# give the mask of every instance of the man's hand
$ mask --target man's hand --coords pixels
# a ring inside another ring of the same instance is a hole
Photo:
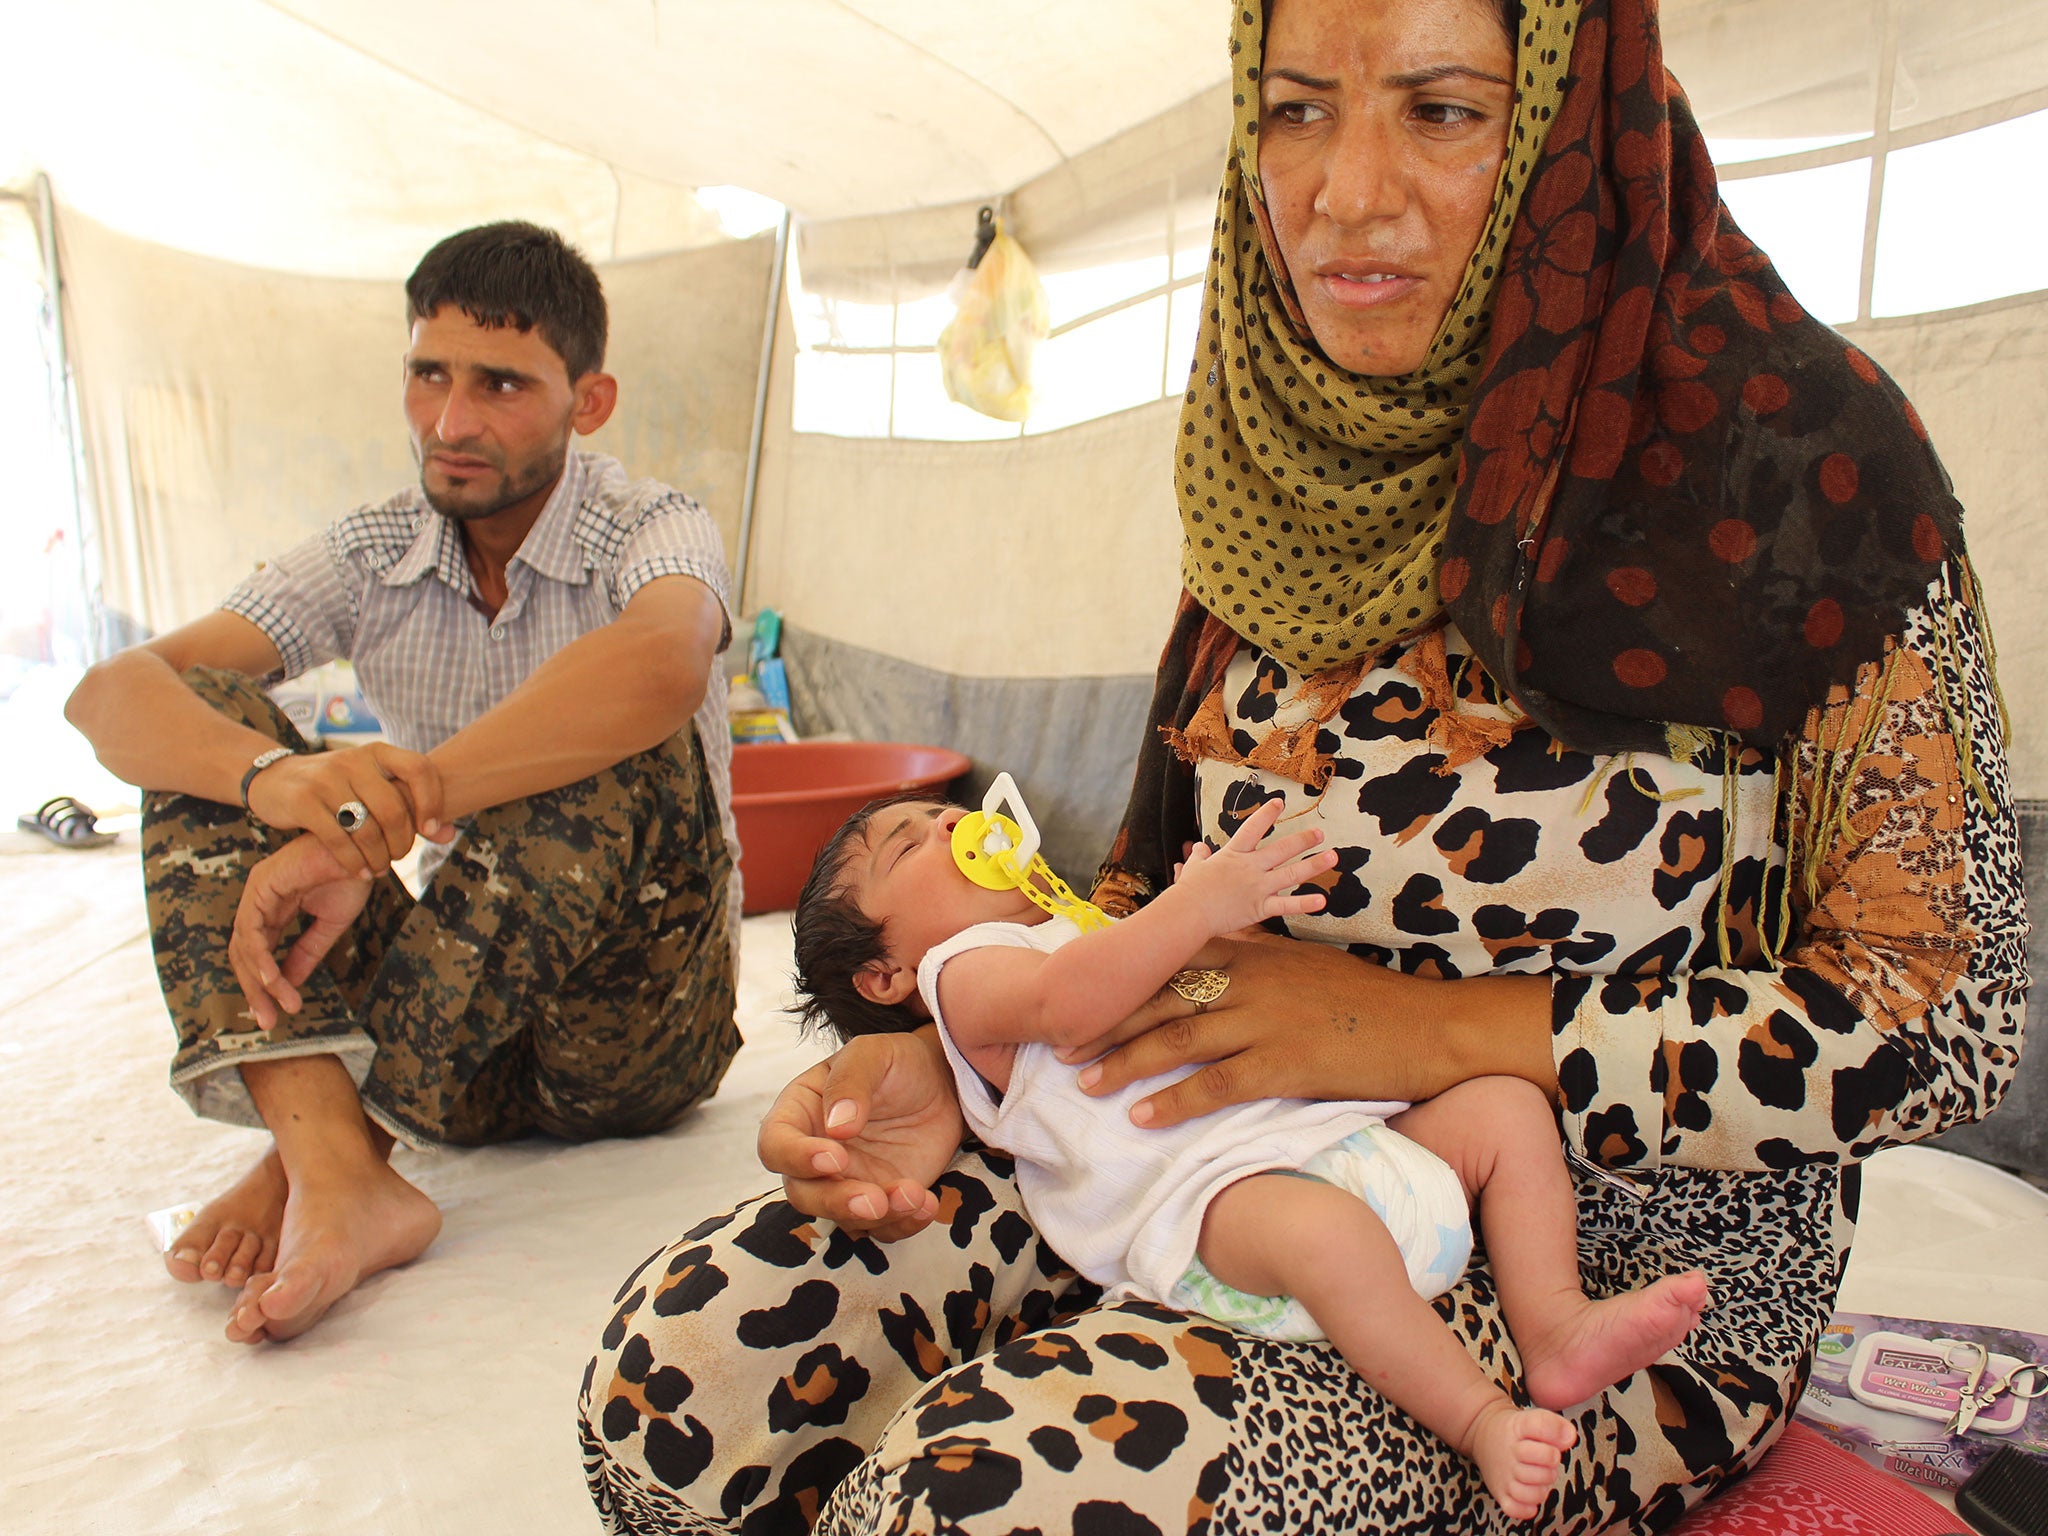
[[[782,1177],[787,1200],[805,1214],[830,1220],[852,1233],[891,1242],[922,1230],[939,1212],[931,1186],[956,1156],[964,1130],[950,1070],[930,1025],[914,1034],[861,1036],[789,1083],[764,1117],[756,1145],[763,1166]]]
[[[366,880],[389,870],[392,862],[408,853],[416,834],[438,842],[447,842],[453,830],[442,824],[443,792],[440,771],[426,756],[381,743],[366,746],[292,756],[260,771],[249,786],[249,810],[270,827],[301,830],[316,837],[344,873]],[[368,818],[354,833],[345,832],[335,817],[338,809],[353,800],[367,808]]]
[[[371,884],[342,869],[322,841],[306,833],[256,864],[243,890],[229,944],[229,961],[258,1026],[269,1030],[277,1021],[279,1009],[296,1014],[302,1003],[299,988],[366,904]],[[276,953],[285,930],[301,911],[312,919],[280,965]]]

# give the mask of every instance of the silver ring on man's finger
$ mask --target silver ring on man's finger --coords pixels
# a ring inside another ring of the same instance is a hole
[[[368,809],[364,803],[358,800],[350,800],[341,805],[335,813],[336,822],[345,833],[353,833],[370,820]]]

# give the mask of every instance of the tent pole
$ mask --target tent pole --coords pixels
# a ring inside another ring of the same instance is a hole
[[[746,587],[772,365],[778,331],[791,220],[789,210],[785,208],[777,227],[772,266],[767,289],[767,306],[760,354],[754,408],[737,545],[733,593],[736,615],[746,612]]]
[[[36,201],[39,239],[43,253],[45,290],[50,307],[52,340],[57,371],[58,405],[65,435],[66,465],[71,481],[71,507],[76,569],[84,605],[82,615],[86,629],[81,639],[87,663],[99,660],[106,652],[104,629],[85,544],[86,520],[83,502],[82,438],[65,319],[64,293],[52,188],[48,175],[39,171],[36,178]]]

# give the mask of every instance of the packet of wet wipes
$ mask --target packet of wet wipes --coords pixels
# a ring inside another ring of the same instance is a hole
[[[144,1218],[158,1253],[168,1252],[175,1241],[197,1216],[200,1207],[195,1204],[183,1204],[148,1213]]]
[[[1959,1404],[1978,1348],[1985,1354],[1987,1384],[2015,1363],[2048,1359],[2048,1337],[2013,1329],[1837,1311],[1820,1337],[1809,1382],[1795,1410],[1802,1421],[1879,1469],[1951,1495],[2004,1441],[2036,1456],[2048,1452],[2048,1395],[2034,1400],[2005,1393],[1978,1413],[1968,1433],[1950,1434],[1946,1426]]]

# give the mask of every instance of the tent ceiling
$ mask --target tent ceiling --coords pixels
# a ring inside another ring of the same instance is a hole
[[[702,216],[683,188],[736,183],[820,219],[946,204],[1011,188],[1197,94],[1226,76],[1227,0],[1049,0],[995,5],[939,0],[577,0],[187,0],[98,0],[13,8],[10,87],[0,94],[0,176],[46,168],[64,202],[121,229],[209,255],[335,275],[402,274],[432,236],[473,219],[522,213],[556,222],[602,257],[673,247],[704,236]]]
[[[1229,0],[490,0],[0,0],[0,45],[11,68],[0,98],[0,184],[47,169],[64,205],[151,241],[254,265],[336,276],[401,276],[440,233],[491,217],[526,216],[556,225],[602,259],[677,249],[720,237],[692,187],[743,185],[820,222],[941,207],[1019,188],[1224,83]],[[1867,132],[1874,106],[1878,38],[1888,0],[1664,0],[1670,59],[1711,133],[1747,138]],[[2048,83],[2048,0],[1899,0],[1897,124],[1921,121]]]
[[[945,0],[579,0],[574,28],[562,26],[560,0],[273,0],[279,9],[408,75],[431,82],[454,98],[611,164],[682,185],[732,182],[776,198],[808,217],[835,217],[952,202],[1021,183],[1058,162],[1186,99],[1225,74],[1226,0],[1040,0],[1033,4],[965,4]]]

